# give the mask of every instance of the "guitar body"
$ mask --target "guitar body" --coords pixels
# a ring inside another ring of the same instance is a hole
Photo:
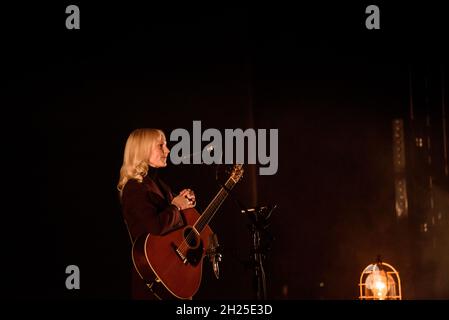
[[[194,207],[182,211],[186,223],[186,227],[172,231],[164,235],[159,236],[148,234],[143,235],[136,240],[132,249],[132,255],[134,266],[141,277],[156,296],[160,299],[190,299],[198,290],[201,282],[203,259],[209,244],[209,237],[213,232],[207,224],[199,233],[192,227],[198,220],[201,216]]]

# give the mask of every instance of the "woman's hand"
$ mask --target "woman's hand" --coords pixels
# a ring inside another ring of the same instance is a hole
[[[195,195],[193,191],[189,189],[183,189],[177,196],[173,198],[171,204],[175,205],[179,210],[182,210],[195,207],[196,203],[196,200]]]

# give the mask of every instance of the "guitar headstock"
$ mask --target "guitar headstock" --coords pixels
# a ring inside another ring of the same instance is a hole
[[[243,169],[243,164],[235,164],[232,169],[230,176],[230,180],[231,179],[236,183],[242,178],[244,170]]]

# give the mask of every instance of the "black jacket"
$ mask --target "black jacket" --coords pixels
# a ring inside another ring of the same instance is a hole
[[[180,212],[171,202],[173,199],[173,195],[169,187],[157,177],[157,172],[155,169],[145,177],[141,183],[135,180],[128,181],[123,190],[122,199],[122,204],[123,214],[131,237],[133,242],[140,236],[144,234],[150,233],[154,235],[160,235],[183,226],[183,220]]]
[[[133,243],[139,236],[145,236],[149,233],[155,235],[160,235],[176,229],[182,227],[184,223],[181,212],[172,203],[173,195],[169,187],[157,177],[157,170],[153,169],[148,174],[141,183],[135,180],[128,181],[123,190],[122,197],[122,208],[123,214],[131,239]],[[144,282],[140,277],[132,265],[132,298],[141,300],[144,299],[152,300],[156,299]]]

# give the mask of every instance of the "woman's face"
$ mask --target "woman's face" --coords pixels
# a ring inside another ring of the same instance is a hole
[[[150,155],[149,164],[152,167],[156,168],[165,167],[167,164],[167,157],[170,151],[167,147],[165,137],[161,136],[152,147]]]

